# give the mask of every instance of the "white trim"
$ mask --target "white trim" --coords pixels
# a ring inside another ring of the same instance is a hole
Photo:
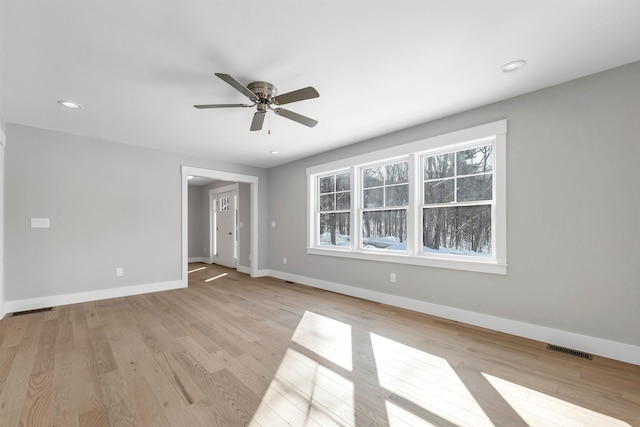
[[[575,333],[523,322],[446,306],[342,284],[311,278],[274,270],[269,270],[269,275],[276,278],[338,293],[394,306],[493,330],[534,340],[566,347],[625,362],[640,365],[640,346],[633,345]]]
[[[175,280],[166,282],[138,285],[75,293],[70,294],[56,295],[20,300],[6,301],[5,306],[7,313],[10,313],[47,307],[54,307],[71,304],[121,297],[185,288],[187,287],[187,283],[181,280]]]
[[[191,257],[189,258],[188,259],[188,263],[197,262],[205,263],[207,264],[211,264],[211,262],[209,262],[209,259],[204,257]]]
[[[345,250],[338,248],[324,249],[320,247],[314,248],[307,248],[307,254],[328,256],[357,259],[400,264],[460,270],[484,273],[506,275],[508,266],[507,264],[501,264],[493,262],[483,262],[481,258],[477,260],[473,259],[460,260],[442,257],[412,256],[408,256],[406,252],[402,251],[397,251],[398,253],[367,252],[361,251],[352,251],[351,248]]]
[[[246,183],[250,184],[251,210],[251,235],[250,239],[251,251],[250,250],[251,263],[250,268],[252,277],[258,277],[258,261],[259,257],[258,250],[258,240],[259,208],[258,204],[259,198],[259,177],[255,176],[220,171],[193,167],[181,165],[182,185],[182,276],[186,281],[188,267],[188,191],[187,176],[191,175],[233,182]]]
[[[250,267],[245,266],[241,265],[238,265],[237,270],[238,272],[246,274],[250,274],[251,272]]]
[[[4,251],[5,247],[4,240],[4,210],[5,194],[4,190],[5,170],[5,151],[6,136],[3,130],[0,127],[0,321],[6,313],[5,308],[5,289],[4,266]]]
[[[257,270],[257,272],[255,276],[251,276],[254,277],[264,277],[271,276],[271,270],[267,269],[260,269],[262,270]]]
[[[336,170],[347,169],[354,165],[364,165],[382,160],[406,157],[408,153],[419,153],[449,145],[458,144],[462,142],[471,142],[476,139],[483,139],[488,136],[493,135],[506,134],[507,130],[507,119],[501,120],[465,129],[431,137],[408,143],[348,158],[341,159],[336,161],[310,167],[306,169],[307,175],[312,175],[328,173]]]

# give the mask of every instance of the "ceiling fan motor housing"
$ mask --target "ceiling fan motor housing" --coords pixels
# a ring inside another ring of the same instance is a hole
[[[277,92],[277,88],[272,84],[265,82],[258,81],[256,82],[252,82],[246,87],[257,96],[260,103],[264,103],[265,100],[267,104],[271,99],[271,98],[275,96]]]

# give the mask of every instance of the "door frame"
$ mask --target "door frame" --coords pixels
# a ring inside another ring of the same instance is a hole
[[[5,292],[4,269],[4,193],[5,158],[5,153],[6,135],[1,126],[0,129],[0,320],[5,316]]]
[[[217,195],[223,193],[228,192],[232,192],[232,208],[234,213],[233,224],[233,231],[234,253],[232,257],[232,267],[238,269],[239,260],[235,251],[235,243],[238,238],[237,234],[238,230],[236,211],[238,210],[238,206],[239,183],[235,183],[225,186],[209,190],[209,263],[214,263],[214,246],[216,246],[217,231],[213,219],[213,214],[216,212],[214,204]],[[240,244],[238,240],[238,249]]]
[[[210,178],[218,180],[250,184],[250,215],[251,219],[250,242],[250,273],[251,277],[259,277],[265,274],[260,274],[259,270],[258,235],[259,217],[258,213],[259,209],[258,203],[259,197],[259,177],[255,176],[194,167],[181,165],[182,191],[182,252],[181,256],[182,260],[182,280],[185,285],[188,283],[188,176],[198,176]]]

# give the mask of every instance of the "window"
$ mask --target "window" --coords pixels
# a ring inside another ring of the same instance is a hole
[[[318,213],[319,227],[319,245],[324,246],[330,246],[351,247],[350,227],[351,191],[350,192],[351,184],[350,173],[345,173],[335,174],[324,176],[318,178],[318,203],[319,209]]]
[[[362,207],[361,212],[362,234],[362,247],[369,249],[406,250],[407,222],[407,208],[409,201],[409,189],[408,162],[404,161],[362,169]]]
[[[481,146],[447,153],[424,157],[424,170],[422,220],[423,253],[452,254],[471,256],[492,256],[491,210],[493,198],[493,145],[483,145]]]
[[[219,210],[220,212],[229,211],[230,205],[229,201],[229,197],[223,197],[219,198]]]
[[[506,184],[505,180],[506,138],[506,121],[503,120],[359,156],[309,168],[307,172],[309,194],[308,253],[476,271],[506,275]]]

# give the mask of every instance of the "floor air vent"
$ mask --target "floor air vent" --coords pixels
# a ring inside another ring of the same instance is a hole
[[[547,349],[551,351],[567,354],[572,356],[577,357],[584,359],[590,360],[594,359],[592,355],[588,353],[580,351],[559,346],[548,344]]]
[[[12,313],[12,317],[29,314],[36,313],[51,311],[53,310],[53,307],[45,307],[47,308],[42,308],[38,309],[30,310],[23,311]]]

